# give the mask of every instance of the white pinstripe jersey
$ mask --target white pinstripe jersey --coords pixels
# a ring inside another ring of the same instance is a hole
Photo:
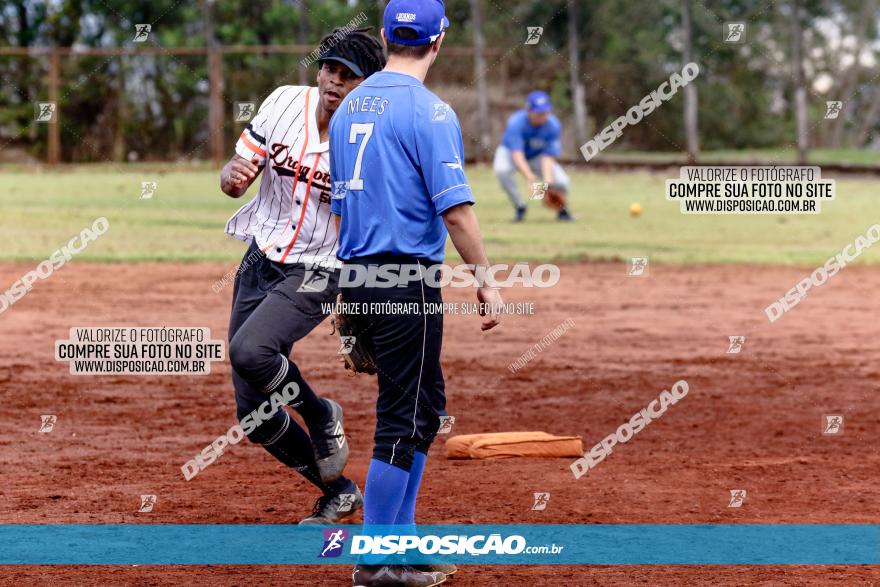
[[[236,238],[247,241],[254,240],[270,259],[283,263],[314,262],[336,266],[337,235],[335,223],[330,212],[331,190],[329,155],[329,142],[321,143],[316,118],[319,95],[318,88],[301,86],[281,86],[268,96],[251,122],[242,133],[236,145],[236,153],[247,160],[257,159],[264,167],[258,193],[251,201],[240,208],[227,223],[226,232]]]

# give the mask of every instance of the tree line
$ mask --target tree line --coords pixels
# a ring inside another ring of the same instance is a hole
[[[628,128],[613,149],[684,152],[697,159],[701,151],[797,147],[805,158],[810,147],[861,148],[878,145],[877,130],[880,123],[880,78],[877,0],[634,0],[509,2],[505,0],[447,0],[446,8],[451,24],[444,46],[461,49],[442,56],[428,83],[460,113],[470,157],[489,159],[508,115],[521,106],[528,90],[548,90],[565,125],[566,156],[577,158],[578,147],[634,105],[691,60],[700,65],[700,77],[641,123]],[[47,126],[34,122],[34,103],[47,100],[50,62],[46,55],[13,50],[59,47],[73,51],[60,59],[59,104],[63,161],[205,158],[210,153],[211,64],[204,54],[171,54],[171,48],[240,47],[295,45],[305,48],[302,54],[227,51],[222,57],[223,141],[228,147],[241,127],[232,118],[233,101],[259,101],[277,85],[313,83],[317,65],[303,67],[300,63],[326,33],[364,15],[377,34],[385,2],[332,0],[140,0],[60,0],[50,3],[34,0],[5,0],[0,9],[0,141],[42,157],[47,148]],[[113,47],[131,47],[131,55],[83,55],[81,51]],[[135,43],[135,24],[151,24],[148,41]],[[829,117],[829,103],[840,103],[838,115]],[[136,52],[143,47],[152,47],[150,54]],[[730,39],[741,24],[741,37]]]

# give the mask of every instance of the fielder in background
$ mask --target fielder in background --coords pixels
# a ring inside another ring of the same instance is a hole
[[[332,209],[341,228],[338,258],[364,272],[377,265],[407,283],[395,288],[341,284],[343,300],[364,307],[390,304],[414,304],[419,310],[408,315],[393,311],[363,316],[366,325],[356,336],[373,352],[378,369],[377,421],[365,492],[364,535],[381,535],[376,526],[414,525],[417,498],[428,452],[445,414],[446,396],[440,359],[443,328],[443,314],[423,311],[424,305],[441,303],[441,289],[425,276],[426,267],[443,262],[448,234],[465,263],[484,268],[489,265],[473,208],[474,199],[463,169],[464,155],[460,124],[454,111],[422,83],[440,50],[448,22],[442,0],[390,0],[385,11],[383,35],[388,53],[388,65],[349,94],[330,122],[332,173],[334,187]],[[452,565],[394,566],[377,555],[362,557],[352,576],[354,587],[425,587],[441,583],[457,569]],[[490,308],[482,323],[483,331],[498,325],[501,300],[499,290],[487,284],[477,290],[478,299]],[[399,533],[412,534],[403,527]]]
[[[508,120],[506,129],[494,157],[493,170],[516,210],[514,222],[524,221],[527,209],[516,179],[517,171],[525,177],[531,197],[543,196],[545,191],[551,190],[560,195],[561,200],[556,219],[569,222],[574,219],[567,207],[567,196],[569,189],[569,178],[557,160],[561,153],[561,122],[552,112],[550,97],[543,91],[533,91],[527,96],[526,108],[515,112]]]
[[[332,524],[362,508],[362,496],[356,484],[342,475],[350,450],[344,434],[342,409],[336,402],[319,397],[306,382],[298,366],[290,359],[293,344],[304,337],[326,317],[321,304],[333,302],[338,282],[337,231],[330,212],[329,120],[348,93],[385,63],[381,42],[360,29],[349,33],[338,29],[322,40],[321,47],[330,46],[318,59],[317,87],[281,86],[272,92],[238,139],[236,153],[221,172],[221,189],[232,198],[241,197],[262,172],[258,194],[228,221],[226,233],[250,243],[235,280],[229,329],[229,353],[239,421],[264,404],[272,394],[292,389],[296,394],[289,404],[300,413],[308,428],[307,434],[282,407],[250,434],[248,439],[262,445],[272,456],[299,473],[323,492],[312,512],[301,524]]]

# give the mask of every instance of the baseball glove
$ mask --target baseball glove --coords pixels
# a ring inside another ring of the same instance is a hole
[[[566,204],[566,194],[559,190],[551,187],[547,189],[544,195],[543,200],[544,205],[553,210],[560,210],[564,208]]]
[[[350,316],[341,311],[343,307],[342,302],[342,293],[337,296],[336,305],[331,320],[332,329],[331,334],[338,333],[340,340],[340,348],[338,353],[345,364],[345,368],[357,373],[377,374],[377,366],[375,358],[370,350],[365,345],[362,338],[357,335],[364,329],[358,316]]]

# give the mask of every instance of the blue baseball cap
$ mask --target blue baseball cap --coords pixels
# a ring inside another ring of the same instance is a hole
[[[546,92],[540,91],[534,91],[527,95],[527,101],[526,101],[528,112],[543,113],[552,111],[552,104],[549,96]]]
[[[385,9],[383,23],[385,34],[389,42],[413,46],[426,45],[435,41],[443,31],[449,27],[449,22],[445,15],[445,8],[443,0],[391,0]],[[398,28],[408,28],[414,30],[418,35],[416,39],[406,40],[398,38],[395,33]]]

